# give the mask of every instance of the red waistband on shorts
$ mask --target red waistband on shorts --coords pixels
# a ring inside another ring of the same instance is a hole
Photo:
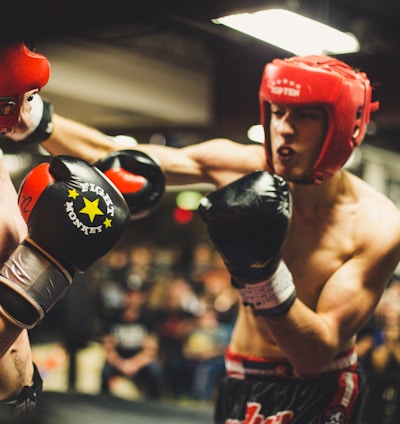
[[[284,378],[294,378],[294,371],[292,365],[284,358],[270,357],[262,357],[247,355],[236,354],[232,352],[227,348],[225,355],[225,366],[227,374],[232,377],[239,379],[244,379],[250,377],[265,377],[272,376]],[[323,372],[331,372],[348,370],[352,370],[356,369],[358,357],[354,345],[352,348],[340,354],[325,368]]]

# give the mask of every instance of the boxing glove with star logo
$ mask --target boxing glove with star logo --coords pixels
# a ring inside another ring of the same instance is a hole
[[[130,212],[125,200],[114,184],[95,167],[80,159],[68,156],[57,156],[49,163],[42,163],[29,172],[22,183],[18,195],[19,207],[28,228],[28,235],[18,246],[0,270],[0,312],[13,323],[22,328],[33,328],[62,296],[72,282],[75,272],[84,272],[98,259],[103,256],[116,244],[129,222]]]

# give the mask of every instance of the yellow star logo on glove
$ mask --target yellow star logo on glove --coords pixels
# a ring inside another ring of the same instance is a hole
[[[79,195],[79,193],[74,189],[70,189],[72,190],[68,190],[68,197],[70,197],[74,199],[76,199]]]
[[[112,225],[112,220],[108,218],[107,217],[103,223],[105,227],[106,228],[110,228]]]
[[[91,201],[84,197],[83,199],[86,206],[79,211],[81,213],[86,213],[89,217],[90,221],[93,222],[96,215],[104,215],[104,214],[98,207],[99,199],[95,199],[94,201]]]

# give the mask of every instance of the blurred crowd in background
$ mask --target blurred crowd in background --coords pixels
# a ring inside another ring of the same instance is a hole
[[[55,339],[61,341],[69,353],[70,363],[69,387],[73,391],[76,378],[73,362],[76,353],[91,341],[99,342],[104,352],[104,363],[101,370],[99,393],[113,395],[112,387],[117,378],[127,378],[136,385],[143,399],[160,400],[189,400],[210,403],[214,402],[217,385],[224,372],[224,352],[229,341],[239,301],[236,291],[231,286],[230,277],[220,257],[209,244],[202,242],[189,249],[176,246],[165,247],[143,243],[127,247],[116,247],[84,274],[78,275],[66,297],[51,311],[49,315],[31,334],[33,344]],[[358,354],[366,370],[370,388],[363,424],[398,424],[400,420],[400,276],[393,275],[373,317],[359,333],[357,343]]]
[[[370,320],[358,334],[357,348],[359,357],[366,371],[369,384],[369,396],[366,403],[364,414],[364,424],[394,424],[400,422],[400,275],[393,275],[376,309],[375,313]]]
[[[146,399],[189,399],[201,401],[213,401],[217,385],[224,372],[224,353],[228,343],[237,311],[238,293],[231,287],[229,275],[219,255],[206,243],[199,243],[190,251],[177,247],[164,247],[141,244],[126,248],[115,248],[84,274],[78,275],[66,296],[31,334],[32,343],[41,343],[60,339],[68,351],[71,358],[90,341],[95,340],[102,344],[105,354],[105,361],[101,374],[101,392],[105,394],[112,393],[112,386],[117,377],[123,376],[132,380]],[[70,389],[74,387],[73,367],[70,367]]]

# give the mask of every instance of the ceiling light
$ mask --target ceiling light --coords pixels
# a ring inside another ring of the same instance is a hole
[[[230,15],[213,20],[214,23],[222,24],[268,43],[275,45],[296,55],[321,54],[336,54],[353,53],[359,51],[360,47],[359,42],[353,34],[341,32],[333,28],[321,23],[287,10],[279,9],[270,9],[268,10],[263,10],[252,13],[245,13]]]

